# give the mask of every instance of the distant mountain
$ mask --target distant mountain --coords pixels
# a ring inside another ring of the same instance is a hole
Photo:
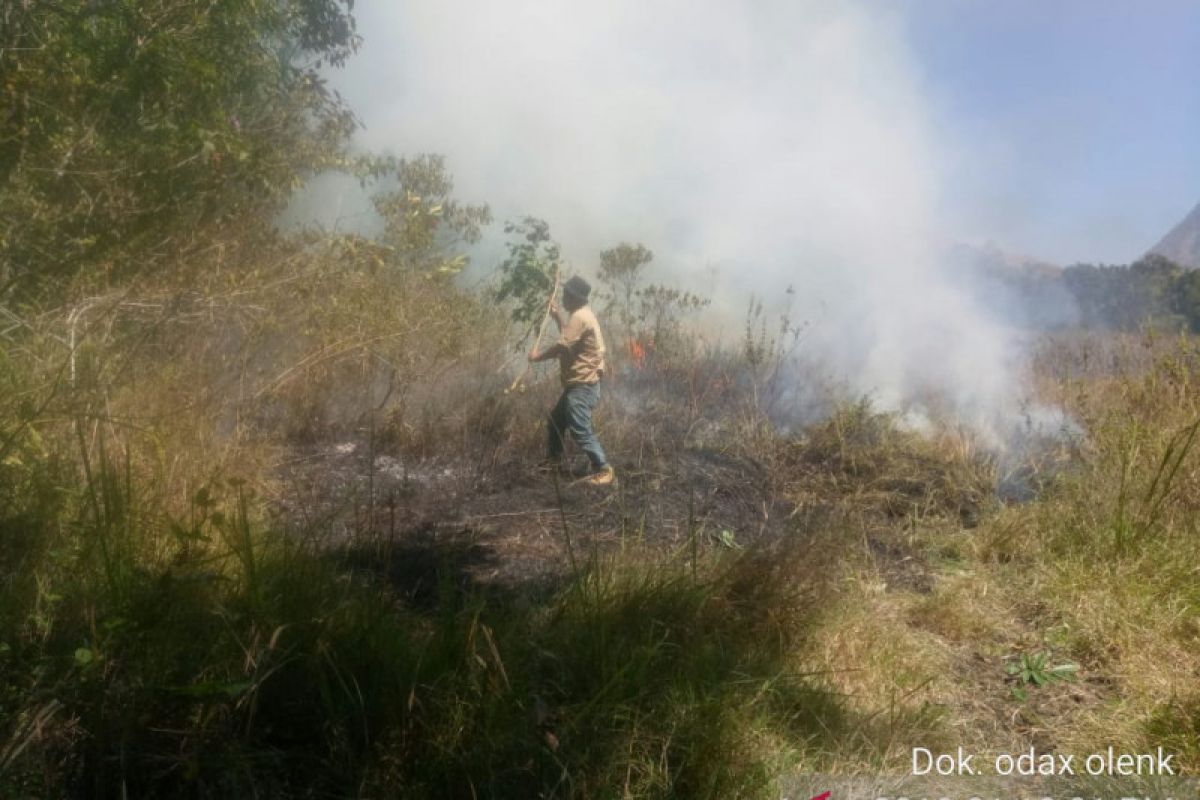
[[[1200,203],[1158,243],[1148,252],[1161,255],[1180,265],[1190,269],[1200,269]]]
[[[1049,329],[1068,326],[1077,322],[1076,307],[1063,280],[1064,271],[1062,267],[1047,261],[1007,250],[990,241],[982,245],[957,242],[945,249],[942,262],[952,280],[976,300],[980,309],[1002,323],[1037,329]]]
[[[1016,275],[1036,277],[1057,277],[1063,269],[1056,264],[1031,256],[1020,254],[1004,249],[991,240],[981,245],[959,242],[953,243],[946,251],[946,255],[952,265],[956,268],[1001,275]]]

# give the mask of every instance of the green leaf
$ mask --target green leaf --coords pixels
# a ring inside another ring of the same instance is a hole
[[[1079,669],[1078,665],[1071,663],[1067,663],[1052,667],[1048,673],[1060,680],[1069,680],[1074,678]]]
[[[201,698],[225,697],[233,700],[253,687],[253,682],[249,680],[241,680],[239,681],[213,681],[172,688],[173,692],[191,697]]]

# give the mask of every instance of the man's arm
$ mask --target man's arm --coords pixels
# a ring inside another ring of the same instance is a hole
[[[569,351],[560,338],[559,342],[540,352],[535,348],[529,352],[529,361],[533,363],[555,359],[562,355],[569,355]],[[552,301],[549,307],[549,314],[554,320],[561,336],[563,330],[567,323],[566,319],[556,303]]]
[[[535,363],[555,359],[569,351],[560,344],[557,343],[540,352],[535,348],[530,351],[529,356],[529,361]]]
[[[579,315],[572,314],[564,319],[555,307],[553,310],[556,320],[560,325],[560,336],[557,342],[541,353],[534,349],[529,354],[530,362],[543,361],[561,357],[570,358],[576,353],[586,332],[586,324]]]

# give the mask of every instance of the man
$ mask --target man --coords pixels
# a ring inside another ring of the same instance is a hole
[[[535,346],[528,356],[532,363],[558,358],[563,392],[549,417],[548,434],[548,455],[552,468],[560,462],[563,450],[563,432],[569,430],[579,447],[590,459],[592,471],[586,482],[599,486],[612,485],[615,475],[592,428],[592,413],[599,398],[599,383],[605,369],[605,344],[595,315],[587,304],[591,285],[576,275],[563,285],[562,303],[569,316],[565,318],[558,308],[551,304],[550,311],[560,332],[559,341],[540,353]]]

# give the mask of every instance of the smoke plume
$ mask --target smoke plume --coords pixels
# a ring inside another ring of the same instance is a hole
[[[938,191],[952,177],[939,172],[940,145],[901,26],[881,5],[829,0],[741,3],[713,0],[615,0],[583,3],[536,0],[418,0],[396,3],[375,0],[356,7],[365,47],[347,69],[330,77],[366,122],[359,142],[366,148],[400,154],[445,153],[463,200],[489,202],[498,220],[528,214],[545,218],[574,268],[593,274],[599,250],[623,240],[641,242],[656,252],[655,266],[680,286],[712,295],[730,333],[752,293],[770,304],[794,287],[793,316],[810,323],[803,347],[859,392],[919,423],[927,412],[921,399],[935,394],[961,420],[1000,445],[1021,413],[1016,334],[981,310],[936,263],[948,234],[937,220]]]

